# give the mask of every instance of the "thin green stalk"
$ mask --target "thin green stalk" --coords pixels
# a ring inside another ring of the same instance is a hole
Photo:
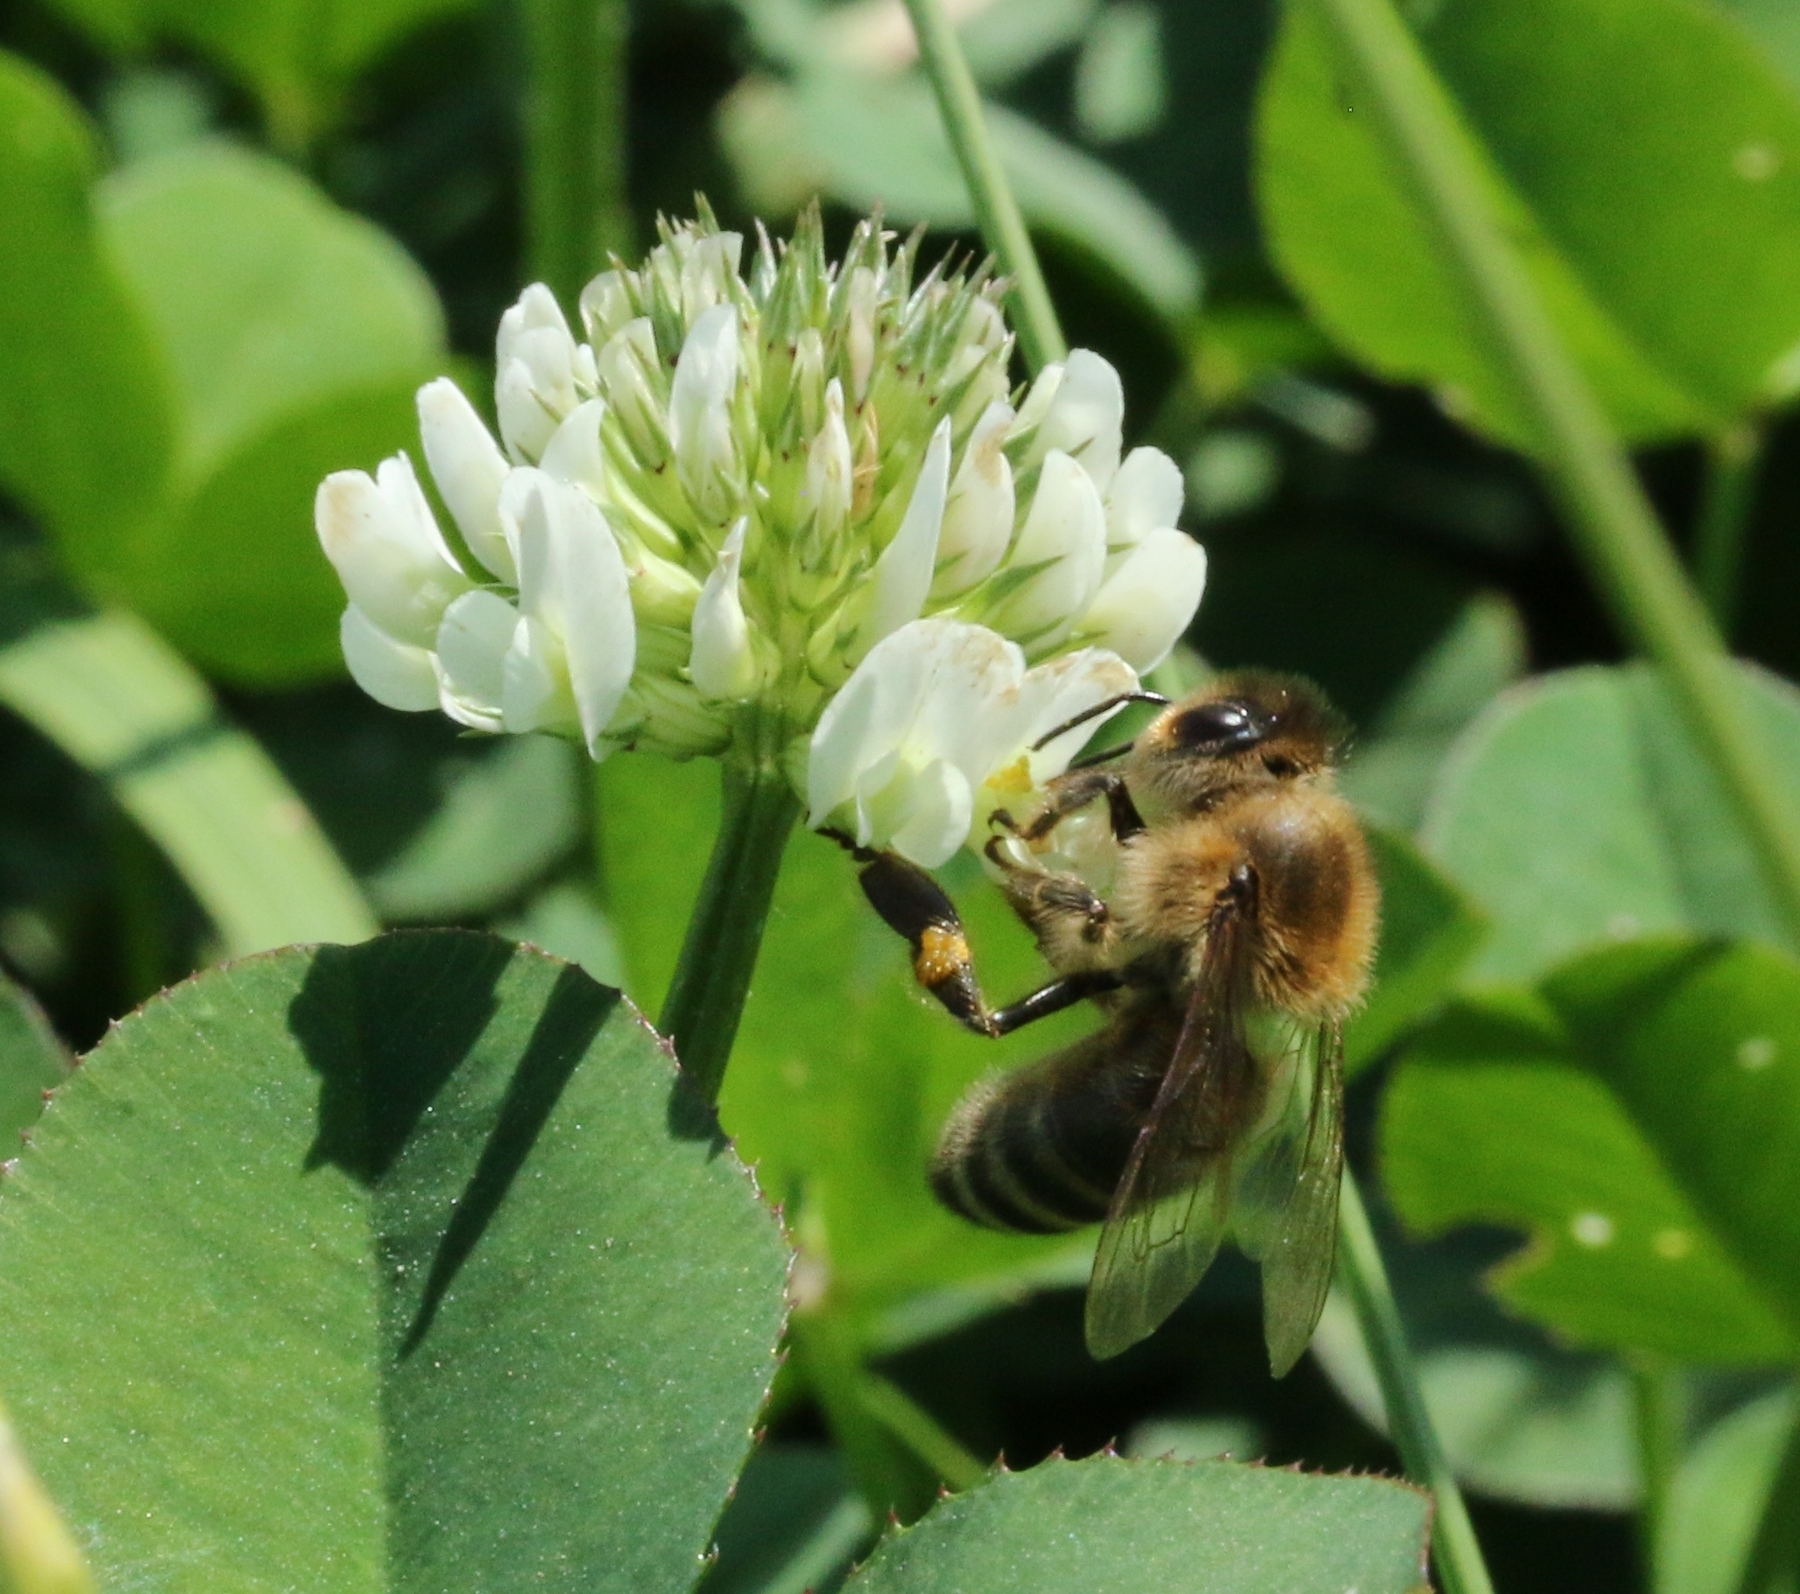
[[[861,1373],[859,1395],[864,1409],[938,1475],[952,1489],[959,1492],[974,1486],[986,1476],[988,1469],[930,1415],[892,1382],[866,1370]]]
[[[1434,1492],[1438,1506],[1433,1548],[1446,1594],[1492,1594],[1492,1586],[1458,1488],[1426,1411],[1398,1312],[1353,1176],[1345,1169],[1341,1213],[1339,1265],[1380,1378],[1391,1429],[1410,1472]],[[1005,177],[986,142],[978,95],[940,0],[906,0],[922,50],[989,245],[1020,284],[1033,283],[1042,297],[1028,301],[1038,329],[1029,339],[1020,331],[1027,358],[1036,367],[1033,347],[1058,357],[1067,347]],[[1010,216],[1014,225],[1008,230],[1001,219]]]
[[[1693,559],[1695,580],[1722,635],[1729,640],[1736,621],[1750,518],[1754,505],[1763,436],[1760,426],[1748,422],[1709,440],[1703,498],[1697,526]]]
[[[723,767],[723,799],[720,826],[658,1025],[672,1042],[687,1082],[706,1104],[716,1104],[742,1013],[784,850],[801,805],[782,772],[772,760],[745,766],[729,763]]]
[[[958,159],[984,241],[1012,281],[1010,300],[1021,349],[1032,372],[1066,356],[1067,347],[1022,215],[989,136],[977,88],[942,0],[906,0],[924,65],[934,87],[947,134]]]
[[[1444,1594],[1492,1594],[1492,1584],[1459,1488],[1428,1414],[1397,1306],[1355,1177],[1345,1168],[1340,1201],[1338,1276],[1352,1301],[1380,1385],[1392,1435],[1408,1475],[1431,1491],[1436,1503],[1431,1549]]]
[[[1463,287],[1509,370],[1537,433],[1539,452],[1577,548],[1621,629],[1633,645],[1659,664],[1698,745],[1735,806],[1772,895],[1793,934],[1800,939],[1800,826],[1755,733],[1721,638],[1678,562],[1593,391],[1561,341],[1519,254],[1494,213],[1477,157],[1423,54],[1390,0],[1310,0],[1334,37],[1352,90],[1403,170],[1458,270]]]
[[[1796,1594],[1800,1589],[1800,1420],[1796,1420],[1787,1442],[1737,1588],[1737,1594]]]
[[[526,220],[528,263],[533,278],[548,283],[565,305],[573,305],[585,283],[604,266],[609,253],[630,254],[632,227],[627,188],[626,107],[629,16],[628,0],[523,0],[527,53],[526,132]]]
[[[1641,1494],[1637,1517],[1641,1553],[1647,1581],[1654,1584],[1658,1548],[1665,1530],[1671,1489],[1679,1457],[1682,1422],[1681,1388],[1677,1375],[1667,1366],[1646,1364],[1632,1368],[1632,1378],[1639,1462]]]

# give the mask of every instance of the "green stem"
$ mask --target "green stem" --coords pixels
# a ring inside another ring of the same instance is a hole
[[[705,1103],[716,1104],[743,1009],[788,836],[801,807],[783,773],[771,759],[747,766],[725,763],[720,825],[658,1026],[672,1042],[687,1082]]]
[[[1800,1416],[1797,1416],[1762,1512],[1757,1531],[1735,1594],[1795,1594],[1800,1588]]]
[[[1444,1594],[1492,1594],[1492,1584],[1462,1497],[1427,1410],[1398,1309],[1355,1177],[1346,1167],[1341,1190],[1338,1275],[1352,1301],[1380,1385],[1391,1432],[1408,1475],[1431,1491],[1436,1503],[1432,1553]]]
[[[586,283],[605,265],[609,253],[630,254],[632,226],[627,189],[626,104],[629,16],[628,0],[524,0],[524,15],[528,61],[526,105],[526,207],[528,264],[533,277],[548,284],[566,305],[574,304]]]
[[[1762,431],[1755,423],[1745,423],[1709,440],[1705,483],[1694,548],[1695,581],[1720,632],[1729,639],[1735,624],[1746,545],[1760,462]]]
[[[1800,938],[1800,828],[1752,726],[1723,642],[1671,549],[1595,394],[1561,342],[1517,249],[1494,213],[1479,159],[1419,47],[1390,0],[1309,0],[1336,41],[1352,94],[1364,105],[1445,245],[1470,302],[1510,372],[1538,439],[1538,450],[1579,552],[1630,643],[1659,664],[1696,741],[1736,808],[1780,913]]]
[[[924,65],[934,87],[944,124],[968,189],[982,237],[1012,281],[1010,298],[1021,349],[1032,372],[1066,356],[1067,347],[1022,215],[989,136],[979,93],[942,0],[906,0]]]
[[[1671,1488],[1679,1457],[1681,1426],[1681,1389],[1676,1375],[1666,1366],[1646,1364],[1633,1367],[1632,1378],[1641,1481],[1641,1497],[1638,1512],[1639,1539],[1647,1585],[1655,1586],[1658,1551],[1665,1529]]]
[[[962,1492],[983,1480],[988,1470],[927,1412],[890,1381],[865,1369],[861,1374],[859,1396],[864,1409],[938,1475],[953,1491]]]

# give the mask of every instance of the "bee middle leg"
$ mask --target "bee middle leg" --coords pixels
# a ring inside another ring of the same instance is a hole
[[[998,1010],[990,1008],[979,985],[963,924],[951,898],[927,871],[892,852],[865,854],[858,850],[858,858],[866,858],[859,878],[866,896],[886,923],[906,939],[912,948],[915,979],[958,1020],[973,1032],[996,1038],[1086,998],[1117,988],[1122,981],[1110,970],[1086,969],[1059,976],[1017,1002]]]

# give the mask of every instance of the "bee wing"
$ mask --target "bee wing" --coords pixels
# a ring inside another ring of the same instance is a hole
[[[1328,1291],[1335,1261],[1337,1212],[1343,1157],[1342,1120],[1342,1034],[1334,1024],[1294,1030],[1288,1055],[1268,1062],[1288,1090],[1285,1109],[1245,1155],[1233,1199],[1234,1231],[1241,1247],[1261,1265],[1266,1342],[1273,1374],[1280,1377],[1290,1370],[1310,1342]]]
[[[1232,1152],[1255,1089],[1255,1063],[1245,1037],[1244,1017],[1249,986],[1246,897],[1254,893],[1223,894],[1209,924],[1202,963],[1171,1061],[1115,1191],[1098,1245],[1086,1303],[1086,1341],[1097,1360],[1116,1355],[1151,1334],[1193,1289],[1212,1262],[1224,1234],[1232,1193]]]

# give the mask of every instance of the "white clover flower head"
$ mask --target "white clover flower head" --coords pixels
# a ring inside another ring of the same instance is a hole
[[[959,843],[983,812],[998,770],[1047,779],[1055,758],[1021,754],[1020,707],[1048,690],[1124,689],[1165,655],[1192,619],[1205,577],[1203,550],[1175,526],[1182,496],[1179,470],[1154,448],[1121,455],[1123,403],[1118,374],[1098,355],[1079,350],[1016,394],[1007,375],[1013,345],[987,270],[916,269],[917,235],[897,248],[876,220],[859,225],[841,262],[828,261],[816,211],[779,247],[760,231],[753,251],[703,211],[698,221],[660,226],[660,242],[637,269],[615,264],[582,292],[577,331],[547,288],[534,284],[502,318],[496,345],[496,439],[455,384],[440,378],[419,392],[422,451],[457,536],[445,537],[405,456],[328,478],[317,495],[317,530],[349,597],[341,637],[352,676],[379,701],[404,710],[436,707],[475,730],[568,734],[599,758],[620,747],[787,763],[820,823],[854,809],[854,830],[921,856]],[[888,743],[854,728],[903,689],[872,684],[886,670],[935,684],[908,724],[965,727],[922,762],[937,730]],[[879,743],[884,776],[860,764],[842,791],[844,749]],[[806,766],[822,758],[839,784],[827,790]]]

